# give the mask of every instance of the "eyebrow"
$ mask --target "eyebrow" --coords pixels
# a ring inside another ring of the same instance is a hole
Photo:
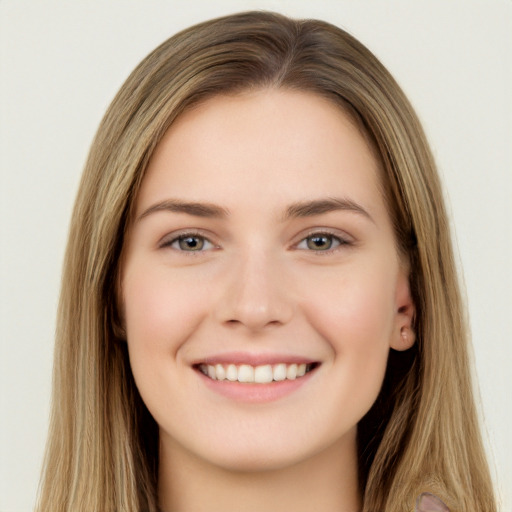
[[[314,200],[294,203],[287,208],[283,220],[313,216],[340,210],[353,212],[361,215],[367,218],[373,222],[375,222],[369,213],[360,205],[354,201],[346,198],[328,198],[324,199]]]
[[[228,216],[228,211],[221,207],[210,203],[196,202],[189,202],[173,199],[167,199],[151,206],[145,210],[142,214],[138,216],[137,221],[139,221],[153,213],[163,211],[188,214],[193,216],[209,218],[220,218]]]
[[[353,212],[361,215],[374,222],[370,214],[360,205],[352,200],[345,198],[327,198],[308,201],[302,201],[291,204],[286,210],[282,220],[284,221],[295,218],[304,218],[340,210]],[[188,202],[176,199],[166,199],[166,200],[156,203],[145,210],[136,220],[139,221],[153,213],[163,211],[188,214],[194,216],[208,218],[226,218],[229,214],[229,210],[211,203],[197,202]]]

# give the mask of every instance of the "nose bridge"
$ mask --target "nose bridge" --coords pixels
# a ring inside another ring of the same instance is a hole
[[[223,297],[219,305],[221,321],[233,324],[242,324],[250,330],[258,330],[267,326],[285,324],[290,320],[293,311],[293,307],[290,294],[286,290],[284,273],[280,259],[269,250],[254,248],[241,252],[233,264],[227,271],[227,285],[224,290]]]

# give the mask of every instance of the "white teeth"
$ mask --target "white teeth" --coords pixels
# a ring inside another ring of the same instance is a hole
[[[226,376],[227,380],[232,381],[237,381],[238,379],[238,370],[236,366],[232,364],[230,364],[227,368],[226,372]]]
[[[299,364],[297,368],[297,377],[301,377],[301,376],[305,375],[306,371],[306,364]]]
[[[285,364],[278,364],[274,366],[274,380],[278,381],[282,381],[286,379],[287,371],[287,365]]]
[[[252,366],[246,365],[241,365],[238,369],[238,381],[247,383],[250,382],[254,382],[254,369]]]
[[[313,367],[304,363],[300,364],[292,364],[280,363],[273,365],[268,364],[254,367],[250,365],[244,364],[237,366],[235,364],[223,365],[222,364],[210,365],[202,364],[199,368],[201,372],[213,380],[227,380],[232,382],[251,383],[268,383],[275,381],[294,380],[305,375]]]
[[[254,381],[257,383],[269,383],[273,381],[273,371],[271,365],[266,365],[262,366],[255,367],[254,374]]]
[[[224,367],[220,364],[216,364],[215,367],[216,378],[219,380],[224,380],[226,377],[226,371]]]
[[[287,367],[287,371],[286,373],[287,379],[291,380],[295,380],[295,379],[297,376],[297,366],[296,364],[292,364]]]

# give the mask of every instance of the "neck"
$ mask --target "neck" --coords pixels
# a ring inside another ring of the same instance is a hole
[[[275,512],[309,512],[313,510],[325,510],[343,512],[356,512],[361,509],[361,500],[358,489],[355,432],[349,444],[346,439],[337,446],[331,446],[307,459],[283,468],[260,471],[234,471],[214,465],[175,445],[170,450],[161,441],[158,491],[161,510],[165,512],[232,512],[242,510],[246,512],[260,512],[265,509]]]

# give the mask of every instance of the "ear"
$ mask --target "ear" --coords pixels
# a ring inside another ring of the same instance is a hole
[[[117,340],[126,341],[127,339],[126,327],[124,309],[125,311],[122,277],[122,268],[121,266],[124,260],[123,255],[119,259],[120,262],[115,276],[115,287],[114,296],[111,300],[111,316],[110,314],[112,330]]]
[[[396,350],[401,351],[407,350],[413,346],[416,339],[416,335],[414,331],[414,320],[416,312],[416,308],[412,298],[408,272],[406,269],[401,269],[397,282],[395,301],[395,325],[390,343],[390,347]]]
[[[124,305],[122,300],[116,293],[116,297],[114,297],[111,303],[110,311],[110,315],[112,331],[116,339],[120,341],[126,341],[127,337],[125,324],[124,317]]]

